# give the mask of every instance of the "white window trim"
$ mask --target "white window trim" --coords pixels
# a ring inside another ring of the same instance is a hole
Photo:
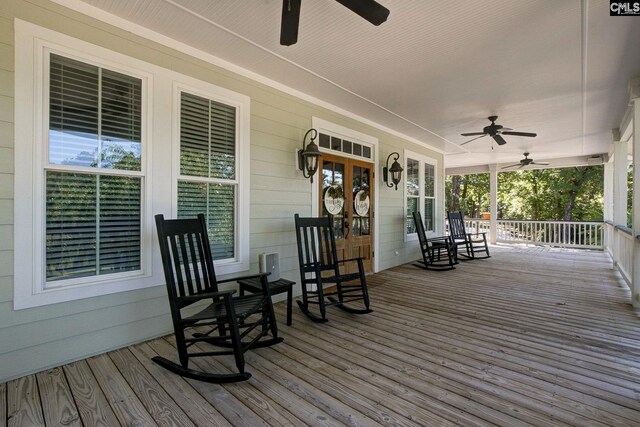
[[[235,215],[236,219],[235,238],[235,255],[233,259],[215,260],[216,275],[224,275],[248,270],[250,266],[249,216],[250,206],[250,97],[204,82],[183,76],[174,80],[173,89],[173,103],[172,172],[172,217],[177,217],[177,184],[180,177],[180,123],[181,93],[185,92],[216,101],[236,108],[236,180],[221,180],[220,183],[232,183],[237,185]]]
[[[419,188],[418,205],[421,215],[424,215],[422,207],[424,206],[425,197],[424,186],[424,180],[425,164],[431,164],[434,168],[434,230],[426,231],[426,236],[431,237],[437,235],[438,224],[441,222],[440,214],[438,194],[439,179],[438,168],[438,163],[436,159],[404,149],[404,170],[408,171],[408,160],[411,159],[419,162]],[[418,240],[417,232],[408,234],[405,222],[404,227],[404,241],[409,242]],[[406,178],[403,187],[403,198],[404,211],[403,215],[406,222],[407,203],[408,193],[407,191]]]
[[[239,137],[237,219],[237,259],[232,262],[215,263],[220,276],[250,269],[249,254],[250,101],[247,97],[145,62],[15,18],[15,109],[14,260],[14,309],[21,309],[164,285],[164,279],[153,218],[153,214],[160,213],[174,218],[177,213],[177,191],[172,186],[178,182],[172,177],[176,168],[175,142],[174,109],[172,104],[174,81],[215,94],[217,98],[242,105],[237,114],[240,118]],[[143,117],[142,169],[141,244],[141,270],[68,280],[69,286],[51,286],[45,290],[44,273],[44,163],[46,159],[46,131],[43,127],[48,102],[44,99],[46,87],[44,64],[44,51],[45,47],[69,57],[143,79],[142,97]]]
[[[312,117],[312,128],[316,129],[319,133],[323,133],[335,136],[355,142],[370,146],[373,154],[371,159],[350,155],[331,150],[320,150],[334,155],[373,163],[373,170],[372,183],[374,191],[374,255],[379,254],[379,216],[379,188],[377,176],[379,151],[379,142],[377,138],[332,122],[313,116]],[[319,191],[319,187],[315,179],[311,189],[311,216],[320,216]],[[374,256],[373,261],[373,272],[379,272],[379,256]],[[296,166],[297,164],[297,150],[296,152]]]

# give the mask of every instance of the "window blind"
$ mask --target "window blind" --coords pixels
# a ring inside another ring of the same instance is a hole
[[[142,83],[139,79],[51,53],[50,58],[49,125],[49,163],[77,166],[94,167],[128,170],[141,170],[141,115]]]
[[[141,269],[141,211],[142,177],[100,174],[102,169],[141,170],[141,80],[57,55],[50,54],[49,121],[49,165],[45,173],[46,221],[46,278],[48,282],[97,275],[136,270]],[[55,170],[58,164],[69,166],[95,167],[95,173],[83,171]]]
[[[208,233],[211,245],[212,255],[214,260],[234,258],[235,254],[235,185],[216,184],[185,181],[178,181],[178,218],[194,218],[200,213],[204,213],[206,218]]]
[[[136,177],[128,177],[49,171],[46,175],[46,279],[50,281],[135,270],[140,269],[141,212],[140,206],[141,192],[141,179]]]
[[[414,212],[419,210],[419,188],[420,190],[419,179],[420,176],[419,171],[420,161],[408,158],[407,161],[406,184],[406,189],[407,199],[406,204],[407,208],[405,221],[406,231],[407,234],[411,234],[416,233],[415,225],[412,216]]]
[[[181,174],[185,175],[227,179],[235,179],[236,141],[236,107],[222,104],[202,97],[182,92],[181,96],[180,133],[181,155],[180,160]]]
[[[434,231],[434,214],[435,192],[435,166],[430,164],[426,163],[424,165],[424,194],[425,196],[423,213],[424,217],[424,222],[426,231]]]
[[[189,181],[182,179],[178,181],[178,218],[192,218],[201,213],[205,214],[210,241],[214,260],[235,258],[236,224],[236,199],[237,185],[235,181],[236,175],[236,107],[223,104],[210,99],[183,92],[181,96],[180,125],[180,172],[183,177],[190,177]]]

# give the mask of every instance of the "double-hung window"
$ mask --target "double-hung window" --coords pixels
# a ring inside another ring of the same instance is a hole
[[[56,54],[49,53],[49,84],[47,156],[44,169],[45,229],[45,288],[76,284],[76,279],[137,271],[141,270],[141,200],[143,191],[142,156],[142,79]]]
[[[175,204],[177,218],[191,218],[201,213],[205,215],[214,260],[219,274],[224,274],[247,270],[249,266],[248,222],[249,212],[248,182],[249,178],[249,153],[247,144],[249,132],[249,98],[211,85],[187,80],[174,84],[174,98],[176,107],[174,111],[177,147],[174,151],[177,155],[174,183],[177,189]]]
[[[201,213],[205,214],[214,260],[236,260],[236,201],[238,188],[236,154],[236,107],[183,91],[180,95],[180,172],[177,184],[177,209],[179,218],[191,218]]]
[[[425,156],[405,151],[405,169],[406,173],[405,188],[405,236],[406,240],[412,240],[417,239],[415,226],[412,215],[415,211],[419,211],[423,220],[426,232],[435,232],[436,228],[436,161]]]
[[[14,274],[14,308],[21,309],[154,286],[150,248],[150,181],[148,176],[151,111],[150,88],[153,84],[153,74],[144,68],[143,62],[16,19],[16,83],[15,213]]]

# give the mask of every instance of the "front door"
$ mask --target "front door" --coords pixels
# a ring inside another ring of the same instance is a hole
[[[340,259],[363,257],[366,272],[373,272],[373,208],[374,204],[373,183],[373,164],[357,160],[327,154],[323,154],[321,158],[322,176],[320,183],[320,197],[321,215],[332,217],[338,255]],[[356,263],[351,263],[342,271],[347,272],[357,271]]]

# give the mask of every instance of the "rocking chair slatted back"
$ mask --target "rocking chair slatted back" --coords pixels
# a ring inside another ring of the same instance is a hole
[[[451,212],[448,214],[449,226],[449,231],[450,235],[453,239],[466,238],[467,233],[466,233],[463,216],[461,212]]]
[[[160,243],[161,252],[163,259],[172,260],[164,265],[165,275],[171,283],[167,283],[168,292],[172,296],[184,297],[209,292],[217,292],[216,278],[210,251],[206,248],[206,244],[199,233],[194,233],[193,230],[202,227],[206,230],[204,215],[199,215],[197,219],[164,220],[157,225],[162,228],[162,232],[165,237]],[[186,302],[182,306],[190,305],[190,302]]]
[[[423,222],[419,211],[414,211],[413,214],[414,224],[415,224],[419,242],[423,250],[427,248],[427,240]]]
[[[333,229],[331,225],[331,220],[329,217],[315,218],[302,218],[296,213],[295,219],[298,247],[298,254],[301,261],[301,269],[305,272],[320,272],[334,270],[338,275],[337,266],[335,240],[333,233]]]

